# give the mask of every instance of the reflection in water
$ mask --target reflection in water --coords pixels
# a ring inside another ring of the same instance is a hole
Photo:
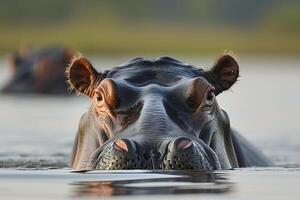
[[[220,173],[200,171],[171,171],[167,172],[159,173],[160,174],[169,174],[174,176],[159,178],[155,178],[139,180],[103,181],[75,182],[71,184],[74,188],[74,192],[73,190],[75,196],[107,196],[130,195],[134,195],[179,194],[211,193],[226,193],[230,192],[233,188],[233,184],[229,182],[224,173]]]

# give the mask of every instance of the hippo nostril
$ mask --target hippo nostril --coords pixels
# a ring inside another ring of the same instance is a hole
[[[188,139],[184,139],[178,143],[177,148],[178,150],[182,150],[186,149],[192,145],[192,141]]]
[[[118,140],[114,142],[114,148],[116,148],[118,150],[128,152],[128,147],[125,141],[121,140]]]
[[[184,150],[192,146],[193,144],[193,142],[188,138],[184,137],[180,137],[176,139],[175,139],[170,146],[172,150],[173,149],[180,150]]]

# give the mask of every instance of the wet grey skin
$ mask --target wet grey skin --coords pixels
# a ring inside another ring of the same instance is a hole
[[[68,94],[65,73],[66,68],[71,61],[71,59],[74,55],[74,52],[70,49],[65,48],[61,47],[45,47],[47,48],[35,49],[27,48],[21,52],[15,52],[7,56],[7,68],[10,73],[10,78],[6,84],[0,89],[0,93],[9,94]]]
[[[253,145],[231,128],[229,117],[226,112],[219,107],[216,97],[230,88],[236,82],[239,75],[239,65],[233,56],[229,54],[224,54],[217,58],[213,67],[206,71],[184,63],[169,57],[160,57],[156,59],[134,58],[127,63],[102,73],[98,72],[86,58],[81,56],[74,59],[66,73],[70,87],[80,94],[88,96],[91,100],[91,105],[88,111],[81,117],[71,157],[71,166],[74,171],[138,169],[165,170],[216,170],[255,166],[267,166],[271,165],[270,161]]]

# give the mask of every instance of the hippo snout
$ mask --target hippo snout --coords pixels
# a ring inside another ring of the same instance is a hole
[[[144,144],[140,144],[134,141],[126,139],[118,139],[107,145],[99,155],[96,165],[96,169],[105,170],[144,169],[154,169],[177,170],[213,170],[220,169],[219,162],[216,156],[211,156],[214,152],[207,153],[208,150],[202,146],[199,142],[186,137],[171,138],[167,143],[160,144],[162,145],[158,147],[150,147],[150,145]]]

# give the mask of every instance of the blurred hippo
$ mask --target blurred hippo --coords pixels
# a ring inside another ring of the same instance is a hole
[[[65,70],[74,54],[73,50],[60,47],[49,47],[35,50],[29,47],[24,47],[26,48],[21,48],[19,52],[15,52],[8,56],[7,61],[8,68],[10,73],[10,78],[9,80],[0,91],[3,93],[24,94],[67,94],[67,87],[65,74]]]
[[[230,54],[222,54],[216,61],[213,67],[208,71],[200,69],[169,57],[161,57],[151,60],[140,58],[132,59],[127,63],[102,73],[96,71],[88,59],[81,57],[75,58],[67,70],[67,77],[70,85],[77,93],[88,96],[91,100],[91,105],[88,111],[81,117],[71,157],[71,166],[74,171],[135,169],[189,170],[216,170],[255,166],[269,166],[270,162],[262,153],[232,128],[227,113],[219,107],[216,96],[229,89],[237,80],[239,76],[239,66],[235,58]]]

